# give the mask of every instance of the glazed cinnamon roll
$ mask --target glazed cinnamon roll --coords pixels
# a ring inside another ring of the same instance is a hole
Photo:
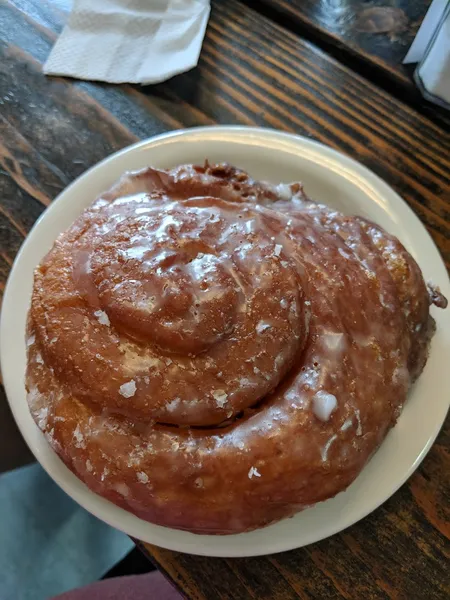
[[[149,522],[199,533],[224,534],[243,532],[269,524],[343,491],[355,478],[398,418],[411,384],[423,369],[434,324],[429,312],[430,302],[443,306],[446,302],[437,289],[428,290],[416,263],[399,242],[376,225],[357,217],[347,217],[308,199],[299,183],[277,186],[253,181],[246,173],[231,166],[207,164],[202,167],[188,165],[165,171],[150,168],[125,175],[112,189],[98,198],[56,242],[36,271],[27,331],[28,363],[26,382],[30,412],[56,452],[71,470],[94,491]]]

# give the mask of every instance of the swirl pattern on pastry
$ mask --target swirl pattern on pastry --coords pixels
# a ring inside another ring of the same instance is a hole
[[[36,271],[28,328],[28,366],[26,379],[30,411],[60,457],[91,489],[151,522],[201,533],[235,533],[263,526],[343,491],[354,479],[400,415],[410,385],[424,367],[434,324],[429,314],[429,302],[445,303],[438,291],[428,292],[417,264],[397,240],[372,223],[356,217],[346,217],[305,197],[300,184],[274,186],[252,181],[246,173],[228,165],[183,166],[169,171],[150,169],[125,175],[110,191],[98,198],[58,240]]]

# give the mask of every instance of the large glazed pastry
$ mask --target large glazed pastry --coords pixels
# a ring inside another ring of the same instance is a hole
[[[356,477],[400,415],[409,387],[423,370],[434,325],[429,313],[430,304],[446,305],[438,290],[427,288],[417,264],[400,243],[376,225],[360,218],[345,216],[307,198],[299,183],[275,186],[252,181],[246,173],[227,165],[187,166],[165,171],[150,168],[123,176],[113,188],[96,200],[58,240],[36,271],[27,335],[28,361],[26,380],[30,410],[39,427],[67,466],[94,491],[150,522],[200,533],[230,534],[265,526],[343,491]]]

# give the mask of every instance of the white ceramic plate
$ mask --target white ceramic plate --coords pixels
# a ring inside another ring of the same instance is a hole
[[[439,284],[445,295],[450,298],[450,286],[445,267],[434,244],[419,220],[395,192],[374,174],[353,160],[310,140],[274,131],[236,127],[210,127],[170,133],[133,145],[99,163],[70,185],[49,207],[30,233],[15,261],[4,297],[0,331],[3,380],[12,410],[20,430],[37,459],[55,481],[78,503],[104,521],[138,539],[173,550],[212,556],[249,556],[285,551],[311,543],[336,533],[363,518],[391,496],[415,470],[433,442],[445,418],[450,395],[450,311],[432,310],[437,322],[437,333],[433,340],[431,354],[425,370],[412,392],[398,423],[362,473],[346,492],[301,513],[293,518],[251,533],[227,536],[201,536],[161,527],[145,522],[93,493],[70,472],[51,449],[29,415],[24,388],[25,354],[25,325],[32,287],[33,270],[50,247],[57,235],[68,227],[82,210],[113,183],[122,172],[147,166],[170,167],[183,163],[203,162],[206,157],[212,161],[226,161],[248,170],[252,176],[276,182],[302,180],[309,195],[342,211],[366,216],[400,238],[421,266],[426,279]]]

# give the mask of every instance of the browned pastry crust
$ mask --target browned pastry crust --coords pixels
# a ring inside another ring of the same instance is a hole
[[[66,465],[94,491],[150,522],[200,533],[233,534],[267,525],[344,490],[356,477],[399,416],[410,385],[424,367],[434,324],[429,314],[429,303],[446,304],[437,290],[427,290],[419,268],[400,242],[372,223],[356,217],[348,217],[308,200],[299,184],[273,186],[252,181],[246,173],[228,165],[183,166],[169,171],[147,169],[124,176],[114,188],[97,199],[58,240],[36,271],[28,329],[28,366],[26,380],[30,409],[37,423]]]

